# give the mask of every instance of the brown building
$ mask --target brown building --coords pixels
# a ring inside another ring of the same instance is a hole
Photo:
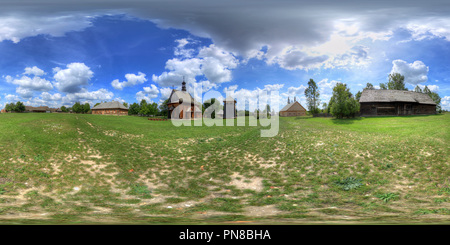
[[[174,111],[179,114],[177,119],[190,119],[201,118],[202,116],[201,104],[196,101],[186,90],[186,84],[183,80],[182,85],[182,91],[173,89],[170,95],[167,103],[168,109],[168,118],[172,120],[172,115]]]
[[[93,114],[112,115],[128,115],[128,108],[127,108],[121,103],[117,101],[111,101],[113,102],[109,102],[98,104],[100,105],[95,106],[91,109],[92,113]]]
[[[23,112],[27,112],[42,113],[51,113],[56,112],[57,109],[53,108],[50,108],[47,106],[34,107],[30,106],[25,106],[25,111]]]
[[[401,90],[374,90],[364,89],[359,100],[360,106],[360,116],[385,116],[389,115],[393,116],[406,115],[425,115],[436,114],[436,104],[428,94]]]
[[[1,112],[2,113],[6,113],[6,109],[2,109]]]
[[[279,115],[282,117],[301,116],[305,116],[306,114],[306,109],[297,101],[295,99],[293,103],[291,103],[288,97],[288,104],[280,110]]]

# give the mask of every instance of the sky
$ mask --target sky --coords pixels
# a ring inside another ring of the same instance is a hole
[[[172,89],[179,89],[184,78],[189,91],[200,86],[203,92],[195,98],[201,101],[214,97],[221,99],[227,96],[253,98],[278,91],[280,108],[295,97],[306,109],[304,91],[309,80],[313,79],[319,87],[321,103],[327,103],[337,82],[346,83],[354,95],[370,82],[376,87],[388,81],[388,75],[395,72],[404,75],[407,89],[426,86],[440,95],[442,108],[450,111],[450,3],[443,1],[333,1],[237,0],[224,1],[206,0],[156,0],[104,1],[66,0],[6,1],[0,0],[0,108],[11,102],[22,101],[25,105],[54,107],[70,106],[77,102],[93,104],[104,101],[139,102],[143,99],[160,104],[169,96]]]

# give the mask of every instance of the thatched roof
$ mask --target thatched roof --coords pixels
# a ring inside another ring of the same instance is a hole
[[[360,103],[369,102],[405,102],[425,104],[436,105],[435,103],[428,94],[402,90],[387,90],[381,89],[375,90],[377,89],[368,90],[370,89],[365,89],[362,93],[359,101]]]
[[[123,104],[117,101],[112,101],[110,102],[102,103],[96,106],[95,106],[90,110],[103,109],[120,109],[129,110]]]

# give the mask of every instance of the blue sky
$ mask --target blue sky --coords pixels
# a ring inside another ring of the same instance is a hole
[[[196,84],[203,84],[203,92],[217,91],[225,98],[227,92],[234,97],[255,97],[264,92],[278,91],[280,95],[279,106],[283,107],[288,97],[297,99],[306,107],[304,91],[310,78],[314,79],[321,90],[321,102],[328,103],[334,85],[338,82],[346,83],[354,94],[359,91],[369,82],[376,86],[387,81],[389,73],[398,72],[404,75],[408,89],[426,85],[441,96],[443,109],[450,110],[450,16],[449,5],[443,1],[387,3],[383,2],[359,4],[353,1],[343,1],[336,5],[333,1],[308,2],[304,1],[230,1],[226,3],[211,1],[153,1],[112,1],[108,4],[65,1],[46,0],[46,6],[40,1],[33,2],[19,1],[3,5],[0,11],[0,107],[19,100],[28,105],[58,107],[63,105],[70,106],[77,101],[93,105],[98,102],[116,100],[132,103],[145,99],[160,104],[169,94],[172,87],[179,88],[184,77],[190,90]],[[207,99],[212,95],[207,93],[201,99]]]

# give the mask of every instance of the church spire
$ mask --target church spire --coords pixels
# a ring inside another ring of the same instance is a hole
[[[182,89],[182,91],[186,91],[186,82],[184,81],[184,77],[183,75]]]

